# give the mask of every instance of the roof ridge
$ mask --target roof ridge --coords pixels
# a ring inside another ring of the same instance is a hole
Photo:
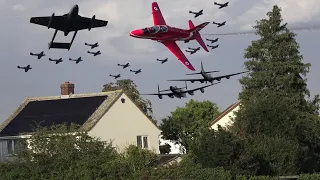
[[[223,111],[221,112],[219,116],[214,119],[214,120],[209,123],[209,125],[210,127],[221,119],[234,109],[240,104],[240,103],[239,99],[238,101],[232,104]]]

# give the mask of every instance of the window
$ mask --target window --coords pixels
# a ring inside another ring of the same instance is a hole
[[[137,136],[137,147],[141,148],[148,149],[148,136]]]

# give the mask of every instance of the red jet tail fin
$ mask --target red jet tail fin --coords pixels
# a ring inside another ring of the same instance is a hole
[[[194,34],[193,36],[202,47],[205,51],[209,52],[209,51],[206,46],[199,32],[201,30],[211,22],[206,22],[201,24],[197,26],[194,26],[194,25],[191,20],[188,21],[189,27],[188,33],[189,32],[193,32]]]

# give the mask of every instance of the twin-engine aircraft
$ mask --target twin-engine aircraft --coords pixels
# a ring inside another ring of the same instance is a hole
[[[48,27],[48,29],[52,28],[56,30],[55,31],[52,39],[50,43],[49,44],[49,49],[52,48],[66,49],[70,50],[72,44],[78,31],[81,30],[86,29],[91,30],[91,28],[95,28],[107,26],[108,22],[108,21],[101,20],[95,19],[95,15],[94,14],[92,18],[83,17],[78,14],[79,10],[79,6],[78,5],[74,5],[71,9],[68,14],[65,14],[61,16],[55,16],[55,13],[52,14],[52,16],[36,17],[31,17],[30,22],[31,23]],[[74,34],[70,43],[53,42],[58,31],[58,30],[64,32],[64,36],[67,36],[69,33],[74,31]]]
[[[180,99],[184,97],[185,99],[187,92],[190,95],[194,95],[194,91],[200,90],[203,94],[204,93],[204,89],[207,87],[220,83],[220,82],[215,83],[201,87],[189,90],[187,90],[187,86],[187,85],[186,81],[185,84],[186,86],[184,87],[170,86],[169,89],[165,90],[160,90],[158,84],[158,93],[150,94],[140,94],[143,95],[156,95],[160,98],[158,99],[162,99],[164,95],[166,95],[170,97],[170,98],[174,98],[175,97]],[[172,92],[165,93],[161,93],[159,92],[164,92],[166,91],[170,91]],[[186,89],[186,90],[182,90],[185,89]]]
[[[209,52],[199,32],[201,30],[211,22],[206,22],[199,25],[195,27],[191,20],[188,21],[189,25],[189,29],[186,30],[172,27],[167,25],[163,17],[160,9],[157,2],[152,2],[152,10],[154,26],[141,29],[137,29],[130,32],[130,36],[137,38],[145,39],[149,39],[160,42],[166,46],[176,57],[183,64],[190,70],[195,71],[194,67],[186,57],[178,46],[175,41],[183,41],[186,43],[192,40],[196,40],[202,47],[205,51]]]

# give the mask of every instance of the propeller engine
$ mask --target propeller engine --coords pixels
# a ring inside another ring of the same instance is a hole
[[[191,91],[187,93],[190,95],[194,95],[194,93],[195,92]]]
[[[174,95],[167,95],[171,98],[174,98]]]
[[[201,80],[200,82],[203,83],[205,82]]]
[[[162,99],[163,98],[162,95],[158,95],[159,99]]]
[[[230,76],[227,76],[226,79],[230,79]]]
[[[204,89],[202,88],[200,89],[201,93],[204,93]]]
[[[189,81],[192,83],[194,83],[194,81]]]
[[[217,81],[221,81],[221,78],[218,78]]]

